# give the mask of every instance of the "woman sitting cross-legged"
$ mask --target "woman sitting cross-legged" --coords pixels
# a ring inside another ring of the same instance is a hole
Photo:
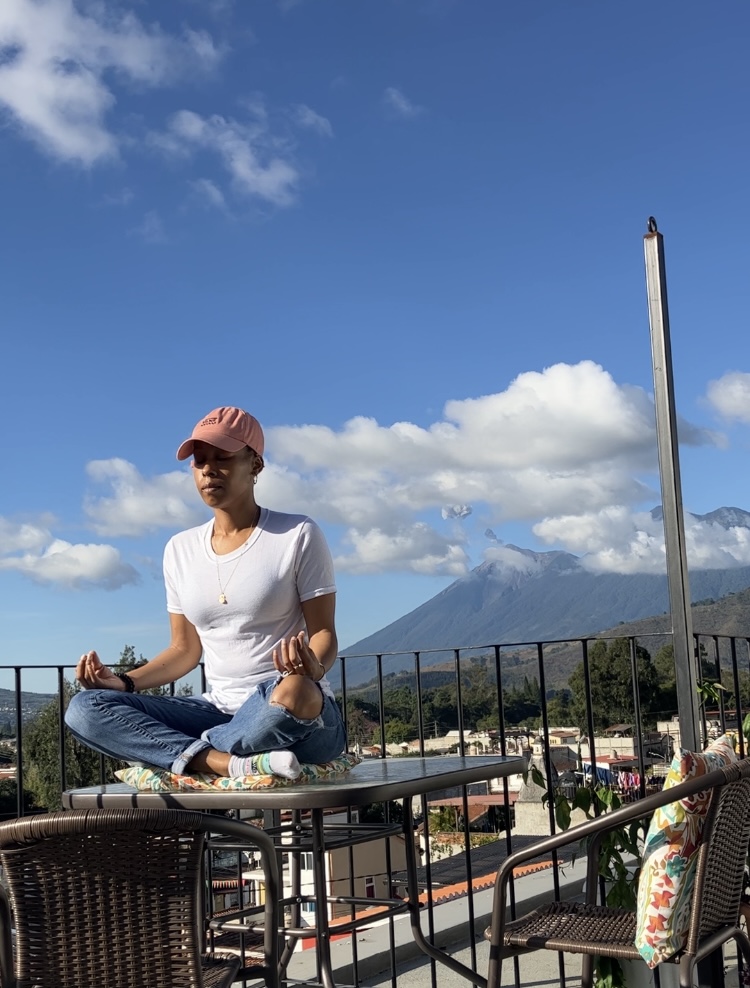
[[[301,762],[323,763],[341,754],[346,742],[343,721],[326,676],[336,659],[335,588],[331,556],[320,528],[309,517],[276,512],[255,503],[255,484],[263,467],[264,437],[258,420],[239,408],[221,406],[202,419],[176,453],[179,460],[191,458],[197,490],[214,515],[208,523],[176,534],[165,547],[163,566],[171,633],[170,645],[153,659],[127,674],[114,674],[92,650],[80,657],[75,674],[84,689],[73,697],[64,718],[73,735],[100,753],[181,773],[204,772],[233,777],[273,773],[290,779],[299,776]],[[202,655],[209,689],[202,697],[147,695],[139,692],[176,681],[198,666]]]

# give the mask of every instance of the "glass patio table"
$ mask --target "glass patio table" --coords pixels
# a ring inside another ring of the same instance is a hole
[[[413,938],[422,951],[479,987],[487,985],[485,977],[453,958],[425,937],[421,927],[418,874],[418,855],[414,834],[412,798],[442,790],[506,777],[526,770],[524,756],[467,756],[405,757],[365,760],[347,773],[310,783],[259,790],[164,792],[140,791],[121,783],[65,791],[62,805],[67,809],[148,807],[233,811],[252,810],[292,812],[293,824],[269,829],[281,853],[312,852],[316,929],[294,926],[283,929],[287,944],[279,963],[283,977],[297,939],[315,937],[320,981],[324,988],[335,988],[330,950],[332,929],[339,936],[374,920],[372,916],[356,917],[356,907],[383,908],[377,919],[408,911]],[[326,853],[334,849],[393,836],[404,836],[407,883],[407,899],[334,896],[329,895],[326,882]],[[397,800],[402,801],[402,819],[396,824],[325,823],[326,812]],[[355,918],[331,927],[327,909],[332,902],[349,904]],[[298,906],[306,897],[300,895],[298,865],[293,873],[292,898],[284,901]],[[301,814],[309,813],[309,824],[301,822]]]

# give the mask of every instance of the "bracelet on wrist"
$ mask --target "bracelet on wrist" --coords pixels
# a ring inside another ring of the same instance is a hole
[[[121,680],[125,687],[125,691],[129,693],[133,693],[137,692],[135,683],[133,679],[129,675],[125,673],[116,674],[119,679]]]

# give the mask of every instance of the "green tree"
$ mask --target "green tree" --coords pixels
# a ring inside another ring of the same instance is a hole
[[[383,705],[389,716],[402,721],[416,725],[416,695],[413,689],[405,686],[385,690],[383,694]]]
[[[352,744],[369,745],[379,740],[379,731],[376,735],[378,723],[377,710],[374,719],[368,715],[366,707],[356,700],[347,700],[347,726],[349,742]]]
[[[458,810],[450,806],[443,806],[430,810],[428,820],[429,833],[441,833],[455,832],[459,829],[457,820],[458,814]]]
[[[56,698],[42,709],[30,724],[25,728],[23,742],[24,782],[37,807],[55,810],[60,808],[62,788],[60,753],[60,705]],[[102,780],[100,755],[77,740],[65,729],[64,735],[65,769],[65,788],[77,788],[99,784]],[[121,653],[114,671],[127,672],[145,661],[142,655],[137,659],[134,646],[126,644]],[[79,687],[65,680],[63,687],[63,708],[65,709]],[[104,758],[104,778],[110,777],[113,771],[124,766],[124,762],[108,758]],[[144,691],[153,694],[166,695],[170,693],[169,686]],[[187,683],[178,689],[179,695],[192,695],[192,688]]]
[[[403,808],[400,801],[390,801],[388,802],[378,802],[361,807],[359,811],[359,823],[366,823],[403,822]]]
[[[454,682],[438,687],[431,691],[426,691],[423,696],[423,709],[424,723],[432,725],[436,734],[440,736],[458,728],[458,711],[457,690]]]
[[[5,779],[0,782],[0,819],[10,819],[15,818],[18,814],[17,783],[15,779]],[[36,808],[36,806],[33,794],[28,789],[24,789],[23,800],[23,806],[24,812],[28,812]]]
[[[591,692],[591,702],[596,728],[606,728],[617,723],[631,723],[634,716],[633,682],[629,638],[618,638],[609,642],[597,641],[589,651],[589,668]],[[657,674],[648,651],[640,646],[636,646],[636,668],[641,710],[646,720],[659,709],[660,699]],[[572,694],[572,712],[578,726],[585,730],[587,725],[586,709],[586,688],[582,661],[570,676],[569,684]]]
[[[469,666],[462,690],[462,702],[464,710],[464,721],[478,729],[491,729],[487,725],[491,724],[495,728],[498,723],[498,700],[494,670],[491,670],[486,662],[479,660],[474,662]]]
[[[750,708],[750,674],[746,671],[740,669],[738,678],[739,680],[739,688],[740,700],[743,710],[746,710]],[[725,684],[730,686],[730,683]]]
[[[134,646],[126,644],[121,652],[117,667],[120,672],[127,671],[146,661],[142,655],[136,660],[135,650]]]
[[[668,643],[658,650],[654,657],[653,664],[657,675],[660,698],[660,708],[664,718],[677,711],[677,700],[676,681],[673,643]]]
[[[504,701],[506,723],[511,726],[516,726],[529,721],[536,722],[541,714],[541,696],[538,682],[535,678],[531,681],[525,676],[523,687],[506,690]]]
[[[550,727],[555,727],[570,726],[573,716],[570,691],[563,689],[554,693],[548,700],[547,705],[547,716]]]
[[[654,658],[653,663],[658,679],[658,689],[660,698],[658,707],[659,713],[665,717],[677,712],[678,707],[677,700],[676,677],[673,643],[668,643],[658,650]],[[698,654],[701,680],[705,682],[715,682],[717,678],[716,662],[709,658],[705,645],[701,642],[699,646]],[[729,675],[723,674],[724,686],[733,693],[733,684]]]
[[[405,741],[412,740],[416,737],[416,729],[413,724],[394,718],[388,718],[385,727],[385,739],[387,744],[399,744]]]
[[[145,664],[146,660],[142,654],[136,660],[135,649],[133,645],[125,645],[121,653],[118,661],[113,668],[116,673],[127,673],[141,665]],[[169,686],[163,686],[140,691],[146,694],[153,695],[171,695],[171,690]],[[183,684],[176,691],[177,695],[185,696],[189,695],[193,695],[193,688],[188,684]]]
[[[34,801],[38,807],[54,811],[60,808],[62,791],[60,753],[60,706],[56,698],[44,707],[24,731],[23,758],[25,787],[32,793]],[[66,769],[65,788],[74,788],[94,785],[100,782],[100,756],[65,731],[64,736],[65,765]],[[78,687],[65,680],[63,687],[63,705],[66,709],[72,696],[78,691]]]

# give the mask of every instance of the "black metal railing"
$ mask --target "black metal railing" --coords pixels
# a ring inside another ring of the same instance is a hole
[[[602,657],[614,656],[628,677],[627,689],[617,695],[617,710],[628,715],[633,762],[639,782],[635,796],[644,796],[657,747],[644,741],[659,722],[674,725],[665,733],[670,743],[680,736],[676,708],[667,684],[659,684],[662,707],[652,694],[655,678],[651,659],[670,641],[668,634],[652,636],[502,643],[365,655],[341,655],[334,684],[344,712],[350,744],[369,757],[428,756],[440,746],[436,737],[446,734],[456,754],[472,754],[472,734],[484,727],[484,741],[501,754],[523,750],[534,756],[548,784],[544,815],[546,833],[556,830],[553,798],[556,768],[551,741],[555,729],[572,726],[558,722],[566,710],[587,739],[587,758],[596,779],[597,751],[606,747],[603,729],[615,706],[600,698]],[[460,826],[454,842],[462,851],[449,860],[436,858],[429,823],[436,820],[435,794],[422,798],[418,811],[425,848],[420,878],[424,891],[427,934],[449,940],[444,913],[451,911],[448,926],[470,953],[469,965],[482,970],[484,948],[478,934],[490,910],[491,879],[500,860],[529,838],[512,826],[516,793],[505,779],[494,799],[493,823],[481,822],[483,838],[477,838],[475,811],[481,793],[466,790],[451,797]],[[6,802],[0,809],[4,817],[34,812],[23,791],[40,773],[24,744],[39,715],[28,701],[35,694],[50,694],[46,714],[50,722],[52,758],[56,758],[60,792],[73,785],[69,755],[71,743],[62,718],[75,670],[69,665],[11,666],[0,666],[0,721],[15,730],[16,806],[7,807],[8,781],[2,785]],[[695,644],[700,661],[700,722],[704,738],[740,726],[750,707],[750,636],[698,635]],[[405,951],[392,919],[382,956],[363,962],[353,937],[351,968],[355,985],[375,971],[378,963],[389,969],[393,986]],[[404,877],[387,857],[389,874],[368,876],[400,889]],[[111,781],[109,760],[99,758],[94,776],[86,784]],[[552,893],[558,897],[567,893],[558,867],[550,869]],[[522,877],[510,895],[514,915],[526,893]],[[659,774],[663,776],[672,754],[662,748]],[[580,750],[575,749],[576,771],[581,771]],[[745,754],[745,741],[739,729],[740,755]],[[202,670],[193,688],[203,689]],[[432,961],[432,984],[437,985],[437,973]],[[382,807],[386,820],[395,808]],[[706,688],[721,681],[724,689]]]

